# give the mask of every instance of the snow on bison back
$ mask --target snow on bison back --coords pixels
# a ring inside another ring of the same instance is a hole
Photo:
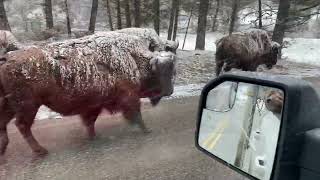
[[[272,42],[269,36],[266,31],[262,30],[253,30],[246,33],[237,33],[226,36],[220,39],[216,43],[216,75],[218,76],[222,70],[229,71],[233,68],[240,69],[246,71],[256,71],[259,65],[265,64],[270,70],[277,62],[280,45],[276,42]]]
[[[175,55],[170,52],[152,52],[148,50],[148,46],[136,37],[115,33],[109,36],[98,36],[94,35],[85,38],[51,44],[42,48],[32,47],[8,53],[6,58],[7,62],[0,67],[0,158],[4,153],[9,142],[6,127],[11,119],[16,118],[15,124],[35,154],[46,154],[47,150],[40,145],[32,134],[31,129],[36,113],[41,105],[45,105],[55,111],[64,115],[80,115],[90,138],[95,136],[94,123],[103,108],[112,112],[121,112],[131,124],[138,124],[143,132],[149,132],[142,119],[140,107],[140,98],[150,98],[154,106],[164,97],[173,94],[173,80],[175,72]]]

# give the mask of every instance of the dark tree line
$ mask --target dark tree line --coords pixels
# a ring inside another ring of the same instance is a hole
[[[3,30],[9,30],[9,31],[11,30],[8,20],[6,13],[6,11],[4,5],[4,0],[0,0],[0,29]]]

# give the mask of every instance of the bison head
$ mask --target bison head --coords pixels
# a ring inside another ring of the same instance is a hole
[[[156,42],[151,42],[149,46],[149,50],[153,52],[156,51],[164,51],[171,52],[175,54],[176,54],[176,50],[178,49],[179,45],[179,41],[164,40],[160,40],[159,44],[154,43]]]
[[[262,57],[264,59],[264,63],[265,63],[267,68],[270,69],[275,65],[276,65],[278,58],[278,56],[280,52],[280,48],[281,48],[279,44],[275,42],[272,42],[271,48],[269,53],[264,54]]]
[[[175,53],[176,53],[177,48],[178,50],[179,45],[179,41],[177,40],[178,41],[173,41],[167,40],[165,44],[165,51],[169,51]]]
[[[150,60],[150,65],[153,76],[153,79],[150,86],[152,86],[153,87],[148,87],[158,92],[158,93],[149,97],[153,106],[157,105],[160,102],[161,98],[165,96],[169,96],[173,93],[174,87],[174,81],[176,73],[175,63],[176,63],[175,55],[171,52],[160,52],[159,55],[154,58]]]

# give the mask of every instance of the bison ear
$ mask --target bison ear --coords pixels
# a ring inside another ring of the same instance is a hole
[[[159,58],[155,57],[151,59],[150,62],[151,69],[154,73],[155,72],[157,71],[158,59]]]

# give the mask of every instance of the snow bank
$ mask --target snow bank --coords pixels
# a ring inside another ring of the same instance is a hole
[[[206,35],[205,50],[209,50],[212,51],[216,49],[215,42],[218,38],[219,39],[224,36],[222,33],[207,33]],[[186,42],[185,43],[184,50],[195,50],[196,38],[196,34],[187,34]],[[186,34],[180,33],[178,34],[177,35],[177,39],[179,42],[179,49],[182,49],[185,35]],[[166,39],[167,37],[167,33],[165,32],[160,34],[160,37]]]
[[[296,38],[285,38],[285,42],[286,40],[289,44],[289,47],[284,49],[283,50],[283,58],[290,61],[301,63],[305,63],[320,66],[320,39],[316,39]]]

